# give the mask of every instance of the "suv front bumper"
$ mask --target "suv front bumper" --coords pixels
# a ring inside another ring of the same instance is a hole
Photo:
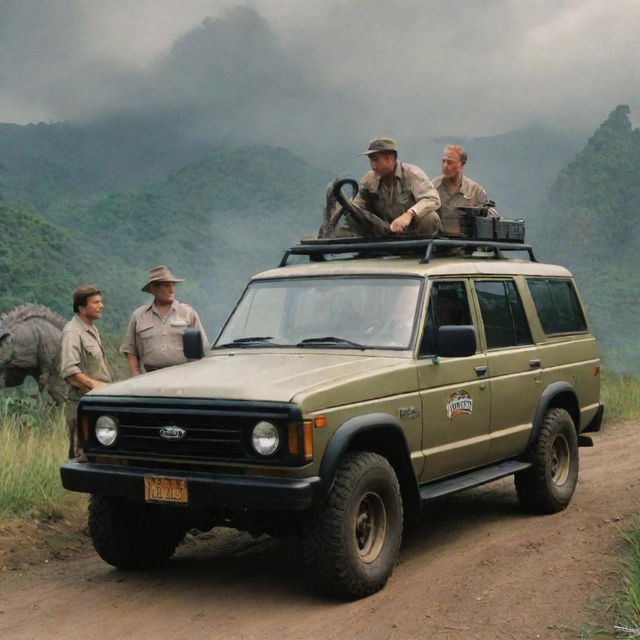
[[[207,509],[224,507],[293,510],[304,510],[313,504],[316,491],[320,484],[320,477],[297,479],[229,475],[194,472],[169,472],[140,468],[69,462],[61,465],[60,470],[63,487],[68,490],[101,495],[117,496],[141,502],[145,502],[144,476],[179,478],[187,481],[189,500],[184,506]]]

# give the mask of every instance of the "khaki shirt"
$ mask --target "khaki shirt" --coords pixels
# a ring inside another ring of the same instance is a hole
[[[440,205],[440,199],[437,191],[425,172],[417,166],[405,163],[397,162],[396,168],[392,182],[388,184],[371,171],[367,172],[360,181],[359,192],[353,200],[353,204],[364,208],[386,221],[390,222],[407,211],[412,211],[417,219],[423,218],[429,213],[437,210]]]
[[[153,368],[162,368],[187,362],[183,352],[182,334],[188,329],[197,329],[202,333],[203,345],[207,345],[207,338],[197,313],[192,307],[186,304],[174,301],[168,314],[163,316],[159,313],[155,301],[137,308],[132,314],[122,343],[120,347],[120,352],[134,354],[143,366]]]
[[[106,382],[111,382],[111,375],[106,362],[103,349],[97,327],[85,324],[77,315],[65,325],[62,334],[60,372],[62,378],[66,379],[74,374],[81,373],[95,380]],[[69,384],[69,401],[76,401],[83,395],[82,391],[73,385]]]
[[[443,175],[434,179],[433,183],[438,192],[441,201],[441,205],[438,211],[441,218],[461,213],[455,210],[460,206],[467,207],[484,206],[488,201],[488,196],[482,185],[470,179],[463,175],[460,187],[455,193],[451,194],[448,190]]]

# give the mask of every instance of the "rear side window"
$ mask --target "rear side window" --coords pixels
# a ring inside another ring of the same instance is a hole
[[[475,287],[482,315],[488,349],[493,349],[532,344],[532,340],[528,324],[521,301],[513,281],[476,281]]]
[[[572,282],[565,279],[531,279],[527,281],[545,334],[573,333],[586,331],[586,322]]]

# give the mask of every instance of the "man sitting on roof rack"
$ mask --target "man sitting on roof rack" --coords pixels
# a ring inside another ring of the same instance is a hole
[[[458,207],[488,207],[487,212],[488,217],[499,217],[497,211],[489,203],[488,196],[483,186],[463,175],[463,170],[467,160],[467,154],[464,148],[459,145],[451,144],[444,147],[441,165],[443,174],[434,179],[433,183],[438,192],[441,202],[438,212],[442,221],[445,234],[449,229],[450,221],[459,217]]]
[[[355,211],[346,211],[347,226],[354,235],[368,237],[381,237],[399,234],[414,234],[432,237],[436,236],[441,228],[440,219],[436,211],[440,205],[440,197],[426,173],[417,166],[397,161],[397,141],[387,138],[379,138],[371,141],[368,150],[360,154],[369,156],[371,170],[364,175],[360,182],[358,193],[350,203]]]

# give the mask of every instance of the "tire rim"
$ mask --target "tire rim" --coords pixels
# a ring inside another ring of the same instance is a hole
[[[555,439],[551,450],[550,463],[551,478],[554,483],[559,486],[565,483],[569,475],[571,458],[569,445],[567,439],[562,435],[558,435]]]
[[[355,527],[355,536],[359,557],[364,563],[370,563],[376,560],[382,550],[386,534],[387,523],[386,510],[383,501],[377,493],[370,492],[364,495],[358,506]]]

